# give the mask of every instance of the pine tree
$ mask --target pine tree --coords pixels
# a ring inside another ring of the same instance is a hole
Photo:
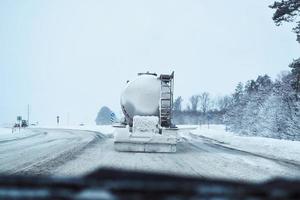
[[[272,18],[276,24],[277,25],[279,26],[280,25],[284,22],[292,22],[296,21],[296,25],[293,29],[297,36],[297,40],[300,44],[300,21],[298,21],[298,19],[300,15],[300,1],[298,0],[283,0],[279,1],[275,1],[272,5],[268,6],[273,9],[275,9],[275,11]]]
[[[244,99],[243,97],[244,93],[243,88],[244,88],[242,83],[240,82],[239,82],[232,97],[232,103],[229,107],[227,112],[226,113],[224,118],[224,122],[230,130],[234,131],[238,131],[242,130],[242,122],[244,106]]]
[[[296,93],[295,95],[296,99],[297,102],[299,100],[300,90],[300,58],[299,58],[295,60],[288,66],[292,69],[291,70],[293,78],[291,79],[293,79],[291,84],[294,89]]]
[[[112,123],[111,118],[112,116],[111,115],[112,111],[108,108],[109,107],[103,106],[98,113],[96,118],[95,121],[97,125],[108,125]]]

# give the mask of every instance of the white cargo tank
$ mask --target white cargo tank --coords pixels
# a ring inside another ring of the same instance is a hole
[[[174,71],[171,75],[165,74],[158,77],[157,74],[146,72],[148,73],[139,73],[137,78],[131,81],[128,81],[126,86],[122,92],[120,101],[122,110],[125,116],[125,125],[115,125],[116,128],[114,136],[114,144],[115,150],[120,151],[151,152],[176,152],[177,135],[176,128],[173,127],[171,121],[173,101],[173,85]]]
[[[161,88],[161,82],[155,74],[147,73],[141,73],[137,78],[132,81],[128,82],[121,95],[120,101],[122,110],[126,118],[126,122],[132,127],[133,117],[136,116],[159,116],[159,107]]]

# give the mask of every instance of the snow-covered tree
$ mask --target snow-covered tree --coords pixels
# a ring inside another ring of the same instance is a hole
[[[277,26],[281,25],[284,22],[296,22],[296,26],[293,29],[297,36],[297,40],[300,44],[300,22],[299,18],[300,14],[300,1],[298,0],[282,0],[280,1],[275,1],[272,5],[268,6],[273,9],[275,9],[275,11],[273,15],[273,19]]]
[[[98,113],[96,118],[95,121],[97,125],[107,125],[112,123],[111,118],[112,117],[111,113],[112,113],[111,109],[105,106],[103,106]]]
[[[242,121],[245,103],[244,94],[244,88],[242,83],[240,81],[237,86],[233,95],[232,96],[232,103],[229,107],[228,110],[225,115],[224,120],[225,124],[232,130],[236,131],[238,130],[242,130]]]
[[[217,106],[217,109],[221,111],[226,112],[230,106],[232,102],[232,98],[228,95],[224,95],[226,96],[220,97],[218,98],[216,102]]]
[[[291,68],[291,72],[293,77],[291,78],[293,79],[292,82],[292,86],[294,89],[296,93],[295,95],[296,97],[297,102],[300,98],[299,99],[300,91],[300,58],[299,58],[295,60],[288,66]]]
[[[292,73],[282,74],[282,76],[273,83],[268,75],[260,76],[255,80],[247,81],[244,88],[239,83],[233,96],[233,101],[230,105],[228,110],[225,115],[225,122],[231,130],[244,134],[253,135],[260,135],[268,137],[272,137],[285,139],[298,140],[300,139],[300,104],[295,95],[296,91],[295,82],[297,76]]]

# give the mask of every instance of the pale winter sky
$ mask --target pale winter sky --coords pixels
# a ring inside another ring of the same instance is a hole
[[[295,36],[291,31],[291,26],[276,27],[271,19],[273,11],[267,7],[273,0],[218,0],[214,1],[194,0],[153,0],[149,1],[135,0],[102,0],[73,1],[61,0],[18,0],[0,0],[0,124],[14,122],[17,115],[26,116],[27,103],[31,105],[31,119],[45,124],[54,123],[57,115],[61,115],[62,123],[66,123],[68,112],[70,124],[87,123],[92,124],[100,107],[106,104],[119,114],[120,110],[119,101],[121,91],[126,81],[134,78],[138,72],[150,71],[160,73],[168,73],[175,70],[175,95],[182,95],[186,100],[190,95],[207,91],[216,96],[233,92],[236,84],[266,73],[275,78],[278,73],[288,69],[288,64],[295,58],[299,57],[300,46],[295,40]]]

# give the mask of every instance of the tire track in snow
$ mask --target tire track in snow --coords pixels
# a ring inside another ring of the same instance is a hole
[[[79,155],[86,149],[105,139],[106,136],[100,133],[93,131],[70,130],[50,129],[38,129],[37,131],[42,132],[39,134],[43,134],[46,130],[49,137],[54,133],[60,136],[56,138],[56,136],[47,138],[35,138],[34,146],[30,145],[24,146],[19,141],[15,141],[14,146],[15,144],[15,148],[5,154],[5,150],[3,155],[7,156],[3,161],[4,163],[7,159],[8,165],[1,170],[7,174],[38,175],[50,175],[53,170],[71,160],[75,159]],[[14,166],[13,162],[14,155],[18,155],[22,152],[27,152],[25,158],[18,156],[23,159],[16,160],[16,165]],[[19,142],[23,149],[18,148]],[[27,154],[33,154],[33,159]],[[29,159],[26,163],[26,159],[29,158]]]
[[[90,142],[77,145],[65,151],[58,153],[56,157],[50,158],[46,158],[38,162],[32,164],[23,168],[22,169],[17,171],[15,174],[19,174],[26,175],[26,174],[31,175],[51,175],[54,170],[60,166],[72,160],[76,159],[76,157],[82,153],[85,149],[93,147],[94,145],[104,139],[105,139],[104,135],[99,136],[99,132]],[[77,133],[71,132],[72,134],[76,134]],[[80,139],[76,139],[79,140],[80,142]],[[69,131],[64,131],[67,132]]]

